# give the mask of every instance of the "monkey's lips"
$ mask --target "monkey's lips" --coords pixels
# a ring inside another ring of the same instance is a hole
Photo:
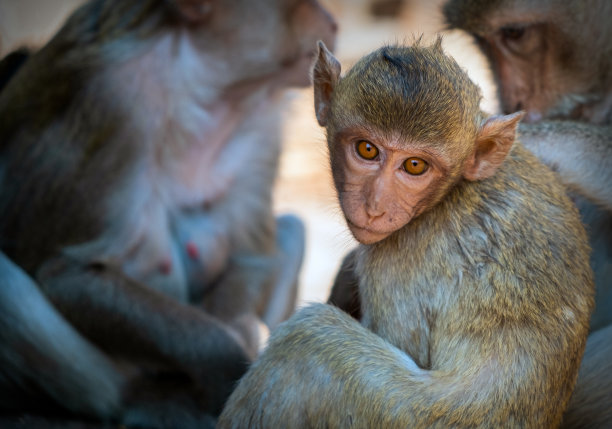
[[[373,244],[382,240],[388,237],[393,231],[377,231],[371,228],[363,227],[358,226],[349,219],[347,217],[346,221],[349,228],[355,239],[362,244],[367,244],[365,245]]]

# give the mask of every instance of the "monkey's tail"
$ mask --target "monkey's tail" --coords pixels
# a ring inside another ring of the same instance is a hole
[[[27,274],[0,252],[0,407],[6,411],[19,411],[25,400],[41,394],[50,397],[63,407],[75,413],[101,417],[115,416],[120,406],[121,377],[111,362],[72,327],[50,303]]]

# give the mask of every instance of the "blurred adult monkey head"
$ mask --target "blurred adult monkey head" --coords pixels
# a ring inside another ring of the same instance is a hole
[[[612,3],[606,0],[581,1],[577,0],[450,0],[444,5],[444,13],[449,27],[462,29],[472,34],[483,51],[491,61],[499,88],[503,111],[507,113],[521,109],[527,111],[526,121],[536,121],[542,118],[573,118],[596,123],[609,122],[612,97],[612,28],[609,24],[609,18],[612,14]]]

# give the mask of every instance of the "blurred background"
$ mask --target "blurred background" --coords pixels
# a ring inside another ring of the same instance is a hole
[[[307,248],[301,275],[301,286],[298,305],[326,300],[335,275],[343,256],[356,245],[345,225],[337,202],[330,174],[324,133],[317,123],[314,114],[312,89],[289,91],[290,105],[285,114],[283,129],[284,135],[284,148],[280,171],[275,190],[275,205],[278,213],[295,213],[304,220],[307,231]],[[319,0],[335,17],[340,25],[335,53],[345,71],[363,55],[385,44],[408,43],[422,35],[425,41],[434,40],[437,33],[445,29],[440,10],[443,0]],[[84,0],[0,0],[0,53],[4,55],[19,46],[40,46],[59,28],[68,14]],[[443,46],[483,89],[482,109],[494,114],[498,109],[488,67],[467,36],[454,32],[444,32]]]

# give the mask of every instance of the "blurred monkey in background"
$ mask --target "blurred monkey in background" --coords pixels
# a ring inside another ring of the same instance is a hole
[[[5,416],[28,412],[63,413],[142,427],[212,427],[229,393],[258,351],[265,326],[273,327],[293,312],[304,243],[303,224],[293,216],[274,217],[271,193],[279,156],[279,103],[283,88],[309,85],[317,39],[333,45],[337,24],[315,0],[92,0],[76,10],[50,42],[12,71],[0,95],[0,281],[0,408]]]

